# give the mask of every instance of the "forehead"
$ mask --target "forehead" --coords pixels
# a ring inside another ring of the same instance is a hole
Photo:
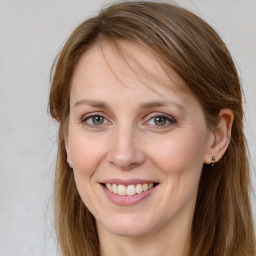
[[[132,88],[138,82],[147,86],[157,93],[159,91],[157,87],[162,86],[169,88],[174,91],[188,91],[186,84],[178,74],[164,63],[157,54],[150,49],[135,42],[127,41],[118,41],[118,43],[113,43],[107,40],[100,40],[93,45],[84,53],[82,55],[78,63],[75,68],[71,85],[76,84],[79,79],[88,80],[88,73],[90,76],[97,74],[94,78],[95,80],[99,80],[104,76],[106,72],[110,73],[124,85]],[[89,82],[86,86],[90,86]]]

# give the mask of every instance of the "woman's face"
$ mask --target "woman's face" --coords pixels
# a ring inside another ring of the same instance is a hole
[[[72,82],[70,105],[70,118],[66,146],[68,158],[72,165],[78,190],[84,203],[95,217],[99,231],[104,231],[120,235],[131,236],[139,236],[166,230],[176,225],[182,228],[190,224],[193,214],[201,171],[205,159],[210,157],[209,149],[213,139],[212,133],[207,129],[202,109],[195,97],[188,93],[177,89],[176,83],[180,84],[184,82],[170,69],[171,80],[162,69],[155,56],[148,50],[136,44],[123,42],[123,46],[136,57],[138,61],[149,74],[145,76],[138,70],[142,67],[128,58],[124,59],[110,43],[104,42],[101,47],[97,44],[83,54],[75,70]],[[159,80],[169,84],[169,88],[158,83]],[[149,80],[152,75],[159,78]]]

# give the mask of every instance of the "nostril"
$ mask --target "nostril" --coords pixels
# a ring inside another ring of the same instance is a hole
[[[120,168],[120,169],[125,170],[129,170],[134,168],[140,165],[141,163],[140,161],[136,162],[132,160],[126,159],[117,159],[114,161],[109,161],[110,164]]]

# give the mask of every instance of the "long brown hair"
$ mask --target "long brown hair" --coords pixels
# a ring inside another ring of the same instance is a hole
[[[73,173],[66,163],[67,159],[64,142],[69,116],[69,103],[71,80],[74,69],[81,55],[92,45],[98,41],[104,39],[110,40],[117,45],[119,40],[129,40],[143,45],[149,48],[158,55],[163,63],[174,70],[186,83],[190,92],[194,94],[202,106],[207,123],[212,128],[217,127],[220,109],[227,108],[234,112],[234,120],[230,145],[218,165],[211,170],[206,166],[203,167],[191,231],[191,245],[190,254],[194,256],[255,256],[255,241],[251,209],[249,199],[250,178],[246,144],[243,128],[242,96],[239,78],[231,56],[224,43],[212,28],[200,18],[183,8],[164,3],[139,1],[141,2],[126,2],[114,4],[104,9],[96,16],[87,20],[77,27],[71,35],[54,63],[52,71],[52,84],[49,102],[50,113],[59,123],[58,155],[56,168],[55,189],[55,220],[57,236],[63,256],[99,255],[99,242],[94,218],[83,203],[78,193],[75,183]]]

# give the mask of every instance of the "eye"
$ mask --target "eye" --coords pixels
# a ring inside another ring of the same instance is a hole
[[[170,116],[161,114],[162,115],[156,115],[150,119],[149,120],[147,123],[152,126],[165,127],[170,125],[176,123],[176,120]]]
[[[89,126],[98,126],[103,125],[108,123],[108,120],[104,117],[100,115],[92,115],[88,116],[85,116],[87,117],[83,118],[82,122]]]

